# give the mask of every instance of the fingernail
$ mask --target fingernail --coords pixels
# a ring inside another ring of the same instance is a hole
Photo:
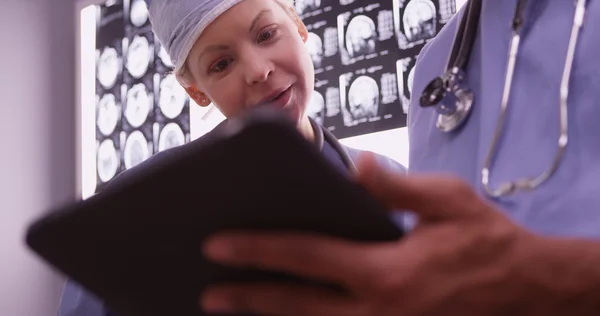
[[[201,304],[202,308],[207,312],[212,313],[230,313],[235,311],[232,305],[228,300],[223,297],[216,296],[212,295],[206,295],[202,300]]]
[[[206,256],[212,259],[217,260],[225,260],[229,259],[233,257],[233,250],[229,243],[219,240],[210,240],[205,246],[204,252]]]

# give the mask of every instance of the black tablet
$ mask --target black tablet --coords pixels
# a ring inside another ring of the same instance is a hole
[[[272,112],[258,111],[244,117],[228,121],[205,137],[159,154],[119,176],[102,192],[88,199],[54,210],[30,226],[26,238],[27,244],[48,263],[99,297],[113,310],[123,316],[191,316],[206,315],[198,306],[198,296],[208,285],[230,281],[248,282],[259,281],[312,282],[298,277],[268,271],[235,269],[211,263],[202,256],[201,247],[203,240],[215,232],[236,229],[309,231],[363,242],[386,241],[400,239],[402,233],[381,205],[326,160],[315,146],[303,138],[292,125]]]

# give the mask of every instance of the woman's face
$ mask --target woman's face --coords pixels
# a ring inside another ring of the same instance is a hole
[[[244,0],[223,14],[208,27],[195,44],[187,60],[187,66],[194,79],[196,87],[228,117],[239,115],[247,109],[263,105],[281,108],[297,123],[302,119],[314,85],[314,69],[304,43],[306,30],[299,20],[293,20],[291,13],[275,0]]]

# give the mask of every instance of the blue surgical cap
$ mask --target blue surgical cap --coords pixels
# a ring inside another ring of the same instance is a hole
[[[179,72],[182,68],[194,44],[208,25],[211,23],[223,13],[243,0],[145,0],[148,6],[149,16],[153,31],[158,40],[165,49],[169,55],[175,68],[175,72]]]

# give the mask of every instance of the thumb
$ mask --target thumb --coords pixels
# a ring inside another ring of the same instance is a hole
[[[417,214],[421,220],[438,221],[475,215],[480,210],[483,203],[472,189],[466,183],[453,177],[438,175],[407,175],[385,169],[378,164],[373,153],[365,153],[358,158],[356,180],[376,198],[391,209],[403,209],[410,210]]]

